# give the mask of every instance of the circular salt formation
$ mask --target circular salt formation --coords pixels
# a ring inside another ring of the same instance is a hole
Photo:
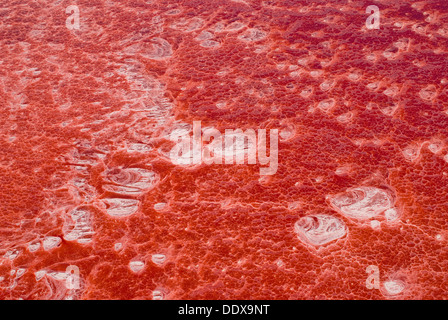
[[[429,151],[435,154],[436,154],[442,150],[443,148],[443,142],[441,141],[435,141],[428,145],[428,147]]]
[[[87,243],[92,241],[92,237],[94,233],[91,220],[92,213],[86,208],[78,208],[69,213],[72,221],[64,221],[63,231],[64,235],[63,238],[67,241],[76,241],[79,243]]]
[[[286,141],[295,136],[295,130],[292,126],[288,126],[281,130],[279,134],[281,142],[282,141]]]
[[[310,87],[303,89],[300,94],[300,96],[304,98],[308,98],[312,93],[312,91],[313,91],[311,87]]]
[[[263,31],[258,29],[252,29],[254,28],[250,29],[247,29],[244,33],[239,36],[238,35],[238,39],[249,42],[256,42],[266,38],[267,34]]]
[[[413,162],[417,160],[420,154],[420,146],[419,146],[415,144],[412,144],[408,146],[402,151],[402,153],[404,157],[407,161]]]
[[[325,81],[320,84],[320,88],[322,91],[326,91],[330,90],[333,86],[334,85],[334,81],[331,80],[327,80]]]
[[[434,85],[430,85],[420,90],[419,94],[420,98],[424,100],[429,101],[433,100],[437,95],[437,90],[435,86]]]
[[[315,246],[320,246],[342,237],[346,234],[346,226],[342,221],[335,217],[328,215],[320,214],[316,214],[303,217],[296,222],[294,227],[297,234],[300,240],[305,243],[311,244]]]
[[[106,208],[106,213],[113,217],[124,217],[133,214],[138,210],[139,206],[139,201],[134,199],[111,198],[107,198],[102,200]]]
[[[321,76],[324,73],[320,70],[314,70],[310,72],[310,76],[314,78]]]
[[[164,292],[161,290],[154,290],[152,294],[153,296],[153,300],[164,300],[164,296],[165,296]]]
[[[389,222],[394,221],[399,217],[399,213],[397,209],[395,208],[390,208],[384,212],[386,219]]]
[[[380,222],[377,220],[372,220],[370,223],[372,229],[377,230],[381,229],[380,228]]]
[[[13,250],[9,250],[5,253],[4,257],[7,258],[12,261],[13,260],[19,256],[20,255],[20,251],[16,249],[11,249]]]
[[[49,236],[50,237],[46,237],[43,241],[43,246],[44,250],[50,250],[57,247],[62,241],[63,240],[59,237]]]
[[[34,273],[35,275],[36,281],[39,281],[40,280],[45,276],[46,272],[45,270],[40,270]]]
[[[152,262],[158,265],[160,265],[164,263],[166,259],[166,256],[163,254],[155,254],[153,255],[152,256]]]
[[[331,109],[335,106],[336,101],[332,98],[330,98],[319,102],[317,107],[321,110],[325,112],[329,111]]]
[[[347,112],[343,114],[342,114],[337,117],[337,121],[341,123],[346,123],[350,122],[353,118],[354,116],[353,112]]]
[[[137,273],[141,271],[144,268],[145,264],[143,261],[131,261],[129,264],[129,266],[132,272]]]
[[[139,195],[154,187],[158,183],[159,178],[157,174],[148,170],[140,168],[113,168],[115,169],[108,170],[102,174],[104,182],[103,189],[112,192],[124,195]]]
[[[349,80],[354,81],[356,81],[360,79],[361,78],[361,74],[354,72],[356,73],[350,73],[348,76]]]
[[[16,277],[17,278],[19,278],[25,273],[26,269],[24,268],[19,268],[18,270],[17,268]]]
[[[353,188],[332,197],[330,197],[330,204],[335,210],[348,217],[363,220],[372,218],[393,207],[394,199],[391,193],[379,188],[374,187],[362,186],[363,187]]]
[[[220,43],[216,41],[212,40],[205,40],[200,43],[200,45],[201,47],[210,48],[216,47],[220,45]]]
[[[151,42],[152,48],[149,48],[144,54],[144,56],[148,57],[149,59],[158,60],[162,60],[171,57],[173,52],[172,51],[172,47],[170,43],[164,39],[159,37],[151,38]]]
[[[301,206],[300,202],[296,201],[288,204],[288,209],[290,210],[294,210],[300,208]]]
[[[390,280],[385,282],[384,282],[383,286],[387,294],[392,295],[397,295],[404,291],[405,287],[405,285],[403,281],[399,280]]]

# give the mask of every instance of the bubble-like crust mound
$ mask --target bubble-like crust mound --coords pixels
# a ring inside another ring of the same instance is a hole
[[[406,284],[404,281],[397,279],[391,279],[393,280],[388,280],[383,283],[382,286],[381,290],[383,294],[387,297],[396,297],[404,293],[406,289]]]
[[[331,197],[329,199],[331,206],[337,211],[350,218],[361,220],[366,220],[374,217],[393,207],[395,201],[393,196],[390,191],[375,187],[365,186],[360,186],[362,187],[351,188],[341,193]]]
[[[111,192],[118,193],[124,195],[138,195],[149,190],[157,183],[158,179],[158,175],[151,171],[145,169],[139,168],[113,168],[115,169],[108,170],[103,174],[104,180],[103,189]]]
[[[111,198],[107,198],[102,200],[103,203],[106,209],[107,214],[113,217],[125,217],[129,216],[133,214],[138,211],[139,205],[139,201],[134,199]]]
[[[345,223],[339,219],[330,215],[320,214],[316,214],[303,217],[296,222],[294,228],[300,240],[306,243],[316,246],[324,245],[337,239],[341,238],[346,234],[347,230]]]

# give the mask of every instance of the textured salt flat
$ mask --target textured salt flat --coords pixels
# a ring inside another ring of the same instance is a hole
[[[80,16],[79,29],[68,29],[65,1],[5,1],[0,11],[0,299],[448,299],[448,2],[435,0],[415,1],[394,0],[364,1],[313,0],[177,1],[76,1]],[[278,130],[278,167],[275,174],[260,176],[261,164],[184,164],[171,162],[172,135],[192,132],[194,121],[201,121],[203,131],[233,129]],[[375,3],[381,11],[380,29],[366,29],[366,7]]]

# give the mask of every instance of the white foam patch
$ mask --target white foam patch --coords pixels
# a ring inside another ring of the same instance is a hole
[[[76,241],[79,243],[86,243],[91,242],[94,233],[93,226],[91,221],[93,213],[89,209],[85,208],[79,208],[70,212],[69,216],[66,220],[63,227],[64,236],[63,238],[67,241]]]
[[[378,106],[378,108],[380,111],[382,113],[387,116],[393,116],[397,110],[398,110],[399,106],[398,104],[392,104],[384,105],[382,104]]]
[[[339,176],[343,176],[347,175],[350,171],[350,167],[348,166],[340,166],[342,167],[338,167],[335,171],[335,174]]]
[[[389,209],[393,206],[394,202],[392,195],[385,190],[374,187],[362,186],[361,187],[353,188],[329,198],[330,200],[330,205],[338,212],[350,218],[356,218],[354,219],[364,220],[372,218]]]
[[[102,200],[106,207],[106,213],[113,217],[125,217],[135,213],[139,207],[139,201],[134,199],[111,198],[107,198]]]
[[[276,262],[276,265],[280,268],[284,267],[285,265],[285,263],[280,259],[279,258]]]
[[[209,40],[214,38],[214,36],[211,32],[207,31],[203,31],[194,39],[199,41],[204,40]]]
[[[380,228],[380,222],[377,220],[372,220],[370,223],[372,229],[377,230],[381,229]]]
[[[446,154],[443,158],[445,162],[447,162],[448,164],[448,154]]]
[[[198,30],[206,23],[203,19],[196,17],[195,17],[191,19],[181,18],[176,20],[176,22],[170,25],[171,28],[179,30],[185,32],[190,32]]]
[[[158,175],[154,172],[145,169],[139,168],[115,168],[107,171],[102,174],[105,183],[103,186],[104,190],[125,195],[139,195],[147,191],[153,187],[158,181]]]
[[[387,210],[384,213],[387,221],[391,222],[396,220],[398,219],[400,215],[397,209],[395,208],[391,208]]]
[[[249,42],[254,42],[259,41],[265,39],[267,35],[266,32],[263,31],[258,29],[254,29],[250,28],[252,29],[247,29],[244,33],[239,36],[238,35],[238,39]]]
[[[149,152],[153,149],[152,148],[150,145],[141,143],[131,143],[133,144],[129,144],[127,149],[128,149],[129,152],[139,152],[144,153]]]
[[[246,25],[242,23],[236,21],[226,26],[225,30],[228,31],[232,32],[233,31],[239,31],[243,29]]]
[[[392,295],[397,295],[403,292],[405,288],[405,284],[403,281],[399,280],[392,280],[388,281],[385,281],[383,285],[385,290],[387,294]]]
[[[45,237],[43,241],[43,249],[47,251],[55,248],[58,247],[62,240],[60,237],[50,236],[49,237]]]
[[[421,146],[420,146],[416,144],[412,144],[408,146],[401,152],[406,160],[412,162],[416,161],[419,157],[420,156],[420,152]]]
[[[46,272],[45,270],[42,270],[38,271],[34,273],[35,275],[36,281],[39,281],[40,280],[45,276]]]
[[[171,131],[170,133],[163,137],[166,139],[168,139],[174,142],[176,142],[178,141],[178,137],[189,136],[190,131],[192,130],[192,126],[188,124],[180,123],[179,123],[176,128]]]
[[[129,264],[129,266],[132,272],[137,273],[144,269],[145,263],[143,261],[131,261]]]
[[[12,261],[13,260],[17,258],[20,255],[20,251],[16,249],[11,249],[13,250],[9,250],[5,253],[4,257]]]
[[[361,77],[362,75],[360,73],[354,72],[355,73],[351,73],[348,75],[348,79],[352,81],[358,81]]]
[[[282,141],[286,141],[293,137],[295,135],[295,131],[293,127],[287,127],[283,129],[279,132],[280,140]]]
[[[349,123],[354,117],[354,113],[352,112],[347,112],[343,114],[342,114],[337,117],[337,121],[341,123]]]
[[[152,294],[153,298],[153,300],[164,300],[165,296],[164,292],[161,290],[154,290]]]
[[[60,281],[65,280],[68,278],[68,274],[65,272],[59,272],[53,271],[55,272],[50,272],[46,274],[55,280],[56,280]]]
[[[216,103],[216,107],[219,109],[225,109],[227,106],[227,102],[223,101],[220,101]]]
[[[310,72],[310,76],[314,78],[316,78],[322,75],[323,73],[323,71],[321,70],[314,70]]]
[[[339,219],[335,217],[329,215],[321,214],[316,214],[303,217],[296,222],[294,227],[295,231],[298,235],[299,239],[304,242],[317,246],[323,245],[332,241],[338,239],[342,237],[346,234],[346,227],[344,223]]]
[[[379,88],[380,85],[379,82],[375,82],[367,84],[367,88],[371,90],[375,90]]]
[[[156,203],[154,206],[154,210],[159,211],[161,211],[165,209],[167,205],[166,203]]]
[[[294,201],[296,202],[292,202],[288,204],[288,209],[291,210],[295,210],[301,208],[301,205],[299,201]]]
[[[430,101],[434,99],[437,95],[437,90],[435,86],[434,85],[430,85],[420,90],[419,94],[420,98],[426,101]]]
[[[327,91],[331,89],[335,84],[336,83],[332,80],[327,80],[323,82],[319,86],[322,91]]]
[[[384,91],[383,90],[383,94],[387,95],[385,96],[393,97],[397,95],[399,91],[399,88],[397,86],[393,86],[388,88]]]
[[[26,269],[24,268],[19,268],[18,270],[17,268],[16,277],[16,278],[20,278],[26,271]]]
[[[165,261],[166,260],[166,256],[163,254],[155,254],[153,255],[152,256],[152,262],[158,265],[162,265]]]
[[[200,43],[200,46],[207,48],[212,48],[217,47],[221,44],[219,42],[212,40],[205,40]]]
[[[171,44],[166,40],[162,38],[158,37],[156,37],[151,39],[150,46],[147,50],[143,51],[142,55],[154,60],[162,60],[171,57],[173,53]]]
[[[429,151],[435,154],[439,153],[443,148],[443,142],[441,141],[434,141],[428,145],[428,147]]]
[[[317,106],[319,109],[325,112],[327,112],[331,110],[335,105],[336,101],[332,98],[331,98],[319,102]]]
[[[300,96],[303,98],[308,98],[313,93],[313,89],[309,87],[304,89],[300,92]]]

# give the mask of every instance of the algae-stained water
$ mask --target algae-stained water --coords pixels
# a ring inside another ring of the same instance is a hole
[[[0,11],[0,299],[448,299],[448,230],[448,5],[443,1],[257,1],[97,1],[59,2],[7,1]],[[379,11],[378,28],[370,28],[370,8],[374,4]],[[226,130],[232,129],[231,142],[225,147]],[[255,161],[249,162],[251,150],[257,150]],[[173,157],[193,159],[185,162],[173,161]],[[218,161],[229,153],[231,161]],[[194,122],[202,126],[195,132]]]

